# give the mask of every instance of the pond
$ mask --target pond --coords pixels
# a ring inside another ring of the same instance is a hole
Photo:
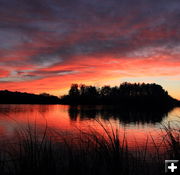
[[[13,139],[18,128],[25,127],[28,125],[36,125],[37,128],[44,130],[47,126],[52,129],[57,130],[63,133],[68,137],[68,135],[75,135],[79,130],[89,132],[93,129],[103,134],[103,126],[111,128],[114,130],[118,129],[120,136],[124,137],[125,135],[129,148],[140,147],[145,146],[148,138],[153,138],[153,139],[157,144],[161,142],[162,137],[159,136],[162,134],[161,128],[163,128],[163,125],[169,122],[173,125],[178,121],[180,121],[180,108],[176,108],[169,110],[164,111],[160,110],[151,110],[153,109],[145,110],[133,110],[121,109],[121,107],[109,106],[80,106],[58,105],[12,105],[2,104],[0,107],[0,139],[2,140]],[[150,149],[152,145],[152,141],[149,140],[148,145],[148,149]]]

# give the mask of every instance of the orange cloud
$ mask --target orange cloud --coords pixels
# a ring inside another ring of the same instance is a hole
[[[124,80],[128,80],[138,78],[142,81],[148,81],[148,79],[155,81],[159,78],[157,83],[161,83],[167,76],[170,83],[166,88],[174,94],[178,94],[179,91],[176,83],[179,79],[180,71],[180,59],[179,45],[180,37],[179,32],[178,9],[179,7],[177,2],[167,2],[165,5],[163,0],[159,0],[157,4],[150,1],[146,3],[142,2],[138,4],[132,2],[128,0],[122,3],[112,0],[100,4],[93,1],[80,2],[78,6],[74,1],[56,1],[44,3],[38,0],[35,2],[27,1],[18,2],[10,0],[11,4],[4,1],[0,8],[1,12],[0,21],[1,28],[0,33],[1,38],[0,53],[0,89],[6,89],[38,93],[45,92],[56,94],[56,95],[66,93],[69,86],[73,83],[83,83],[101,85],[111,82],[117,84]],[[179,99],[180,95],[173,95]]]

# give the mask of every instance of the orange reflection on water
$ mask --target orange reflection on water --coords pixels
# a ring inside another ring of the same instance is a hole
[[[148,145],[149,149],[153,146],[152,137],[158,146],[162,140],[162,132],[159,128],[163,126],[159,123],[142,123],[140,122],[136,123],[132,122],[128,123],[124,123],[119,119],[113,116],[107,119],[103,119],[100,113],[96,113],[96,119],[85,117],[85,113],[81,113],[79,114],[76,110],[75,114],[70,112],[70,107],[66,105],[0,105],[0,136],[12,137],[17,129],[21,127],[25,127],[29,124],[30,125],[35,125],[42,130],[45,130],[46,125],[53,130],[64,131],[73,135],[77,134],[80,130],[88,132],[92,132],[92,129],[103,135],[105,134],[104,128],[100,124],[104,125],[111,134],[111,126],[115,132],[117,128],[120,136],[120,140],[123,140],[125,136],[129,148],[141,147],[141,148],[146,146],[146,142],[148,141]],[[180,108],[176,108],[169,113],[167,117],[163,119],[163,122],[171,121],[177,118],[175,117],[180,115]],[[92,117],[96,111],[90,111],[93,115],[87,114]]]

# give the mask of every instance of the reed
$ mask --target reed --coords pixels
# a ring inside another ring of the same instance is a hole
[[[149,140],[147,137],[145,149],[141,150],[137,144],[137,149],[132,151],[128,147],[126,135],[120,132],[118,128],[114,129],[110,122],[108,126],[103,124],[97,120],[97,122],[105,132],[101,133],[94,128],[89,128],[87,132],[77,128],[77,134],[72,135],[68,135],[59,131],[50,128],[46,125],[43,131],[38,129],[37,125],[33,126],[29,124],[24,128],[18,130],[14,138],[15,142],[14,143],[10,142],[5,143],[6,146],[2,146],[0,150],[0,175],[31,175],[39,173],[39,174],[50,175],[50,174],[57,175],[61,174],[66,175],[76,174],[89,175],[102,174],[106,175],[113,174],[130,175],[153,174],[164,174],[164,158],[176,158],[179,156],[180,140],[180,132],[179,128],[174,128],[170,125],[163,125],[162,133],[165,133],[162,142],[164,143],[166,151],[166,156],[158,153],[158,149],[160,149],[160,145],[156,145],[154,141],[154,146],[157,151],[157,155],[149,156],[147,147]]]

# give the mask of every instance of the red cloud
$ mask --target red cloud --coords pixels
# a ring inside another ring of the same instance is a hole
[[[8,76],[9,74],[9,72],[5,70],[1,69],[0,70],[0,78],[3,78]]]

